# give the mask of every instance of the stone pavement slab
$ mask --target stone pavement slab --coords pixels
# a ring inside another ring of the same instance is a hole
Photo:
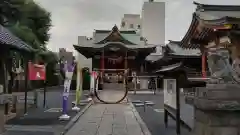
[[[134,107],[130,104],[126,103],[122,104],[95,104],[90,107],[80,118],[76,124],[65,134],[68,135],[150,135],[150,133],[147,128],[143,129],[139,126],[145,124],[139,122],[143,122],[138,120],[140,118]],[[143,131],[143,130],[147,130],[148,131]]]

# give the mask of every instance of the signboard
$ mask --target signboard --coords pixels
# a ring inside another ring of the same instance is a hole
[[[176,108],[176,79],[164,79],[164,104],[169,106],[170,107],[174,108],[175,110]]]
[[[45,70],[45,66],[43,65],[34,64],[31,62],[28,63],[29,73],[29,80],[45,80],[46,78]]]

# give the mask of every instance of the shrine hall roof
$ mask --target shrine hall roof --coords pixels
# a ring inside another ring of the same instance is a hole
[[[195,2],[193,3],[197,6],[195,11],[193,14],[191,23],[187,32],[183,38],[180,44],[180,46],[187,48],[198,48],[200,47],[199,43],[201,40],[202,44],[207,43],[211,40],[212,40],[210,36],[214,31],[215,29],[224,30],[233,28],[236,24],[239,24],[240,20],[240,5],[212,5],[202,4]]]
[[[136,31],[134,30],[120,30],[119,29],[120,33],[125,34],[136,34]],[[109,33],[113,30],[95,30],[95,33]]]
[[[136,34],[135,32],[135,34],[127,33],[120,33],[122,37],[123,38],[128,41],[132,43],[130,44],[136,44],[134,45],[139,44],[145,43],[139,39],[141,38],[140,34]],[[101,41],[109,35],[109,33],[95,33],[93,39],[93,43],[97,43]]]
[[[157,55],[152,57],[155,57],[151,59],[154,59],[153,62],[158,62],[159,60],[171,58],[196,58],[201,56],[201,52],[199,48],[194,48],[196,49],[190,48],[184,48],[180,46],[181,41],[175,41],[169,40],[170,42],[165,46],[163,46],[163,51],[162,55],[157,56]]]
[[[140,36],[140,34],[135,31],[121,31],[117,28],[116,24],[112,29],[113,30],[95,30],[94,35],[93,33],[93,38],[81,38],[81,40],[78,45],[74,45],[74,47],[77,51],[81,53],[88,58],[92,57],[95,52],[103,50],[101,49],[103,48],[110,49],[116,47],[129,50],[128,49],[138,51],[149,53],[153,52],[156,47],[156,45],[153,45],[147,44],[146,40]]]
[[[143,54],[148,55],[155,50],[156,47],[154,45],[140,46],[136,46],[123,44],[120,42],[108,42],[107,44],[103,44],[95,46],[85,46],[73,45],[75,49],[76,50],[87,58],[89,58],[93,57],[96,52],[102,52],[103,47],[104,48],[108,48],[109,49],[113,47],[114,49],[114,47],[121,48],[126,50],[130,50],[142,52]]]
[[[197,5],[196,11],[197,10],[212,11],[240,11],[240,6],[238,5],[213,5],[205,4],[201,4],[197,2],[192,2],[196,5]]]
[[[168,55],[169,53],[169,55],[182,56],[200,56],[201,54],[201,53],[200,49],[196,48],[195,49],[191,48],[184,48],[180,46],[181,41],[170,41],[166,46],[166,47],[169,51]]]
[[[119,35],[121,39],[125,41],[125,43],[130,44],[136,45],[142,42],[145,42],[141,40],[141,35],[135,31],[134,30],[124,31],[120,31],[116,25],[111,29],[113,30],[95,30],[93,37],[93,41],[95,44],[99,44],[107,41],[106,40],[106,39],[112,37],[110,36],[114,36]]]

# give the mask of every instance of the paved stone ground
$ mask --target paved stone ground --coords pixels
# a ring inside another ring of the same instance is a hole
[[[73,127],[69,131],[66,135],[144,135],[140,126],[140,124],[136,115],[139,115],[134,112],[134,108],[129,104],[96,104],[91,106]]]
[[[135,108],[130,102],[129,104],[126,100],[120,104],[107,104],[97,103],[93,105],[85,112],[71,129],[67,133],[67,135],[150,135],[150,133],[143,122]],[[104,90],[100,92],[100,96],[105,98],[103,99],[106,100],[114,100],[122,98],[123,95],[119,92],[120,89],[111,90],[109,89],[104,89]],[[117,87],[118,86],[114,86],[113,88]]]
[[[45,125],[62,124],[66,124],[66,122],[61,122],[60,124],[58,118],[61,114],[62,106],[62,90],[60,89],[61,90],[50,91],[46,93],[46,100],[47,108],[43,108],[43,92],[39,92],[38,97],[38,102],[37,104],[38,108],[29,108],[28,110],[28,114],[23,117],[21,116],[8,121],[7,124],[10,125]],[[68,115],[72,116],[76,115],[76,112],[71,110],[72,106],[72,100],[73,102],[75,98],[75,94],[74,91],[71,91],[68,101]],[[86,96],[82,96],[81,100],[86,100]],[[88,91],[84,91],[83,94],[86,94],[87,92]],[[80,106],[80,108],[83,108],[85,106]]]
[[[129,98],[133,101],[139,100],[144,101],[151,101],[156,104],[152,107],[150,106],[147,107],[145,113],[143,107],[136,107],[136,109],[139,113],[141,117],[145,123],[152,135],[176,135],[176,122],[170,118],[169,119],[169,124],[168,128],[165,128],[164,121],[164,110],[163,112],[164,106],[164,97],[163,92],[158,92],[156,93],[158,94],[154,95],[150,92],[148,92],[143,93],[137,93],[136,95],[132,94],[129,94]],[[190,109],[185,107],[181,109],[181,116],[183,116],[184,115],[189,117],[190,118],[194,118],[188,113],[192,111]],[[192,133],[188,131],[187,131],[183,126],[181,129],[181,135],[189,135]]]
[[[59,121],[59,119],[58,119],[61,114],[62,113],[57,111],[62,107],[62,90],[61,88],[57,88],[54,90],[48,91],[46,95],[47,102],[47,108],[43,108],[43,92],[39,90],[38,99],[38,108],[33,108],[28,110],[28,115],[20,117],[18,117],[7,122],[6,126],[7,132],[4,133],[4,135],[51,135],[60,134],[69,121]],[[71,111],[72,103],[70,102],[74,101],[75,97],[75,91],[71,91],[69,97],[68,108],[69,112],[68,115],[70,115],[72,119],[77,113],[78,112]],[[49,109],[53,109],[54,111],[45,112]],[[88,97],[82,96],[83,101],[84,100]],[[89,92],[84,90],[83,95]],[[85,108],[83,107],[85,106],[80,106],[81,109]],[[28,96],[32,96],[30,92]]]

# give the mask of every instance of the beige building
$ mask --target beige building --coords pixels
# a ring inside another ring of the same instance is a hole
[[[163,2],[153,2],[153,0],[152,1],[146,2],[144,2],[142,9],[142,28],[141,32],[142,36],[146,38],[149,44],[162,45],[166,44],[165,43],[165,3]],[[158,48],[156,53],[161,53],[161,49],[159,48]]]
[[[63,61],[67,61],[67,63],[72,63],[74,59],[73,52],[69,52],[64,48],[59,48],[59,50],[58,54],[59,58]]]
[[[137,30],[135,31],[139,30],[140,32],[141,28],[141,18],[139,14],[124,14],[124,16],[121,21],[121,25],[120,30],[122,31],[133,30]]]

